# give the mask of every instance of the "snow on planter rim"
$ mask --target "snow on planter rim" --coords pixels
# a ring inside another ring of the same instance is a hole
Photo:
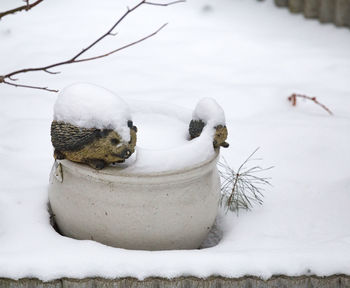
[[[200,136],[189,141],[188,127],[191,119],[191,110],[186,109],[178,106],[159,102],[139,101],[130,101],[128,102],[135,120],[134,123],[138,128],[138,138],[136,147],[136,151],[125,163],[115,165],[124,169],[123,173],[128,174],[138,174],[165,173],[174,172],[185,168],[192,167],[205,162],[215,157],[216,153],[213,147],[213,138],[215,131],[212,122],[204,128]],[[171,134],[175,134],[176,141],[177,145],[170,147],[163,147],[153,148],[159,140],[167,141]],[[153,131],[151,130],[157,130],[154,126],[156,123],[156,117],[161,117],[163,128],[158,134],[158,138],[149,140]],[[142,121],[138,122],[137,119],[144,120],[148,118],[153,120],[147,127]],[[144,145],[146,141],[153,145],[146,148]],[[216,103],[214,99],[206,98],[215,102],[217,107],[221,107]],[[216,122],[219,120],[214,119],[211,121]],[[210,114],[206,117],[211,119]],[[180,125],[175,125],[177,121]],[[219,117],[224,117],[224,114]]]
[[[121,98],[111,91],[99,86],[87,83],[77,83],[69,86],[62,90],[58,97],[54,106],[54,120],[61,121],[73,124],[77,126],[87,128],[112,129],[118,132],[125,141],[130,141],[130,135],[129,128],[127,125],[127,121],[132,119],[132,114],[136,116],[141,114],[148,115],[152,118],[155,115],[162,115],[166,121],[181,121],[187,126],[191,119],[191,114],[189,110],[161,103],[150,103],[146,101],[130,101],[130,106]],[[219,124],[224,124],[225,120],[224,111],[213,98],[203,98],[197,105],[192,115],[193,119],[200,119],[209,124],[204,128],[200,137],[189,141],[187,127],[183,131],[175,130],[174,133],[178,133],[181,144],[172,148],[148,149],[143,147],[138,138],[136,149],[136,153],[123,164],[117,166],[124,168],[126,173],[143,173],[173,171],[179,170],[205,161],[212,158],[215,154],[212,143],[213,139],[214,131],[213,127]],[[143,128],[142,123],[135,123],[139,130],[138,135],[141,133]],[[148,133],[153,129],[149,126]]]
[[[93,84],[85,83],[75,83],[63,89],[58,96],[54,106],[54,120],[68,123],[85,128],[111,129],[115,130],[122,138],[123,140],[128,142],[130,139],[130,130],[127,124],[127,120],[132,120],[130,110],[126,102],[114,93],[102,87]]]
[[[76,83],[65,88],[59,95],[54,106],[54,119],[86,128],[113,129],[118,132],[125,141],[129,141],[130,137],[129,127],[127,127],[127,121],[132,119],[132,114],[136,119],[141,118],[140,122],[133,122],[138,128],[138,138],[136,146],[136,152],[125,163],[116,165],[116,167],[123,168],[125,173],[140,174],[158,173],[168,171],[177,171],[206,161],[213,158],[215,154],[212,143],[216,125],[225,123],[224,111],[213,98],[204,98],[199,101],[191,116],[191,111],[183,108],[162,103],[143,101],[129,101],[129,105],[114,93],[102,87],[87,83]],[[162,133],[158,133],[158,139],[154,139],[152,144],[156,145],[160,138],[167,138],[169,128],[165,127],[168,122],[172,134],[176,135],[178,146],[169,147],[144,147],[142,141],[145,140],[149,142],[149,136],[155,128],[150,125],[143,125],[142,121],[148,118],[162,117],[163,126]],[[188,128],[191,119],[201,119],[207,124],[199,137],[189,141]],[[182,129],[174,128],[177,121],[182,123]],[[140,138],[141,134],[146,136]]]
[[[206,98],[203,98],[197,103],[196,107],[193,112],[192,117],[195,120],[201,120],[205,123],[213,126],[214,127],[220,125],[225,125],[226,121],[225,120],[225,116],[224,112],[222,108],[213,98],[205,97]]]
[[[97,172],[93,170],[86,165],[80,165],[77,163],[67,160],[58,160],[65,168],[69,170],[73,170],[77,173],[81,175],[88,175],[92,178],[98,179],[98,181],[111,181],[111,179],[122,179],[135,177],[140,178],[146,179],[150,179],[150,177],[171,176],[185,174],[194,170],[199,169],[205,166],[209,165],[215,161],[215,166],[217,160],[219,156],[219,152],[217,150],[213,155],[213,157],[199,163],[183,168],[184,169],[162,171],[158,172],[154,172],[154,171],[146,173],[141,171],[135,173],[134,171],[130,172],[131,169],[120,169],[116,174],[116,167],[107,167]],[[153,179],[150,181],[154,181],[154,177]],[[103,175],[103,177],[100,176]]]

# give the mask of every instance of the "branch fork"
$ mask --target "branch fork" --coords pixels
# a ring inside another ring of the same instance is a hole
[[[41,3],[44,0],[39,0],[35,1],[31,4],[30,5],[29,0],[26,0],[24,1],[26,4],[10,10],[3,12],[0,13],[0,21],[3,17],[25,10],[23,11],[27,11],[33,8],[37,5]]]
[[[36,86],[12,83],[18,79],[11,78],[15,75],[31,72],[36,72],[40,71],[45,72],[49,74],[57,74],[61,72],[52,72],[48,69],[65,65],[72,64],[99,59],[105,57],[132,46],[144,41],[160,32],[167,24],[167,23],[164,24],[159,28],[153,32],[137,40],[115,49],[106,53],[91,57],[85,58],[79,58],[83,55],[106,37],[109,36],[115,36],[118,34],[112,31],[131,13],[144,4],[156,6],[167,6],[183,2],[186,0],[181,0],[164,3],[160,3],[150,2],[143,0],[131,8],[127,7],[127,11],[115,22],[109,30],[98,38],[85,48],[71,58],[63,61],[52,64],[46,66],[33,68],[26,68],[11,72],[7,74],[0,76],[0,84],[6,84],[11,86],[18,87],[37,89],[43,90],[51,92],[58,92],[58,90],[45,87]],[[26,4],[24,7],[31,8],[38,4],[44,0],[39,0],[29,5],[29,1],[25,0]],[[1,20],[1,14],[0,15]]]

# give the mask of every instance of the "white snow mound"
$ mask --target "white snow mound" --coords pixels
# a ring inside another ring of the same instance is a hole
[[[208,160],[215,156],[215,151],[213,147],[213,135],[215,130],[211,126],[207,125],[203,130],[200,136],[190,141],[188,128],[191,118],[191,110],[165,103],[149,101],[128,101],[133,115],[134,123],[138,128],[137,139],[137,148],[136,153],[122,164],[116,164],[116,166],[125,168],[125,172],[142,174],[146,173],[176,171],[183,169]]]
[[[225,114],[222,108],[214,99],[209,97],[204,97],[206,98],[201,99],[196,106],[195,110],[193,111],[192,118],[195,120],[201,120],[206,124],[212,125],[214,127],[220,125],[225,125],[226,121],[225,120]]]
[[[85,83],[76,83],[64,88],[59,94],[54,106],[54,120],[65,122],[81,127],[86,128],[111,129],[115,130],[120,135],[124,141],[130,141],[130,130],[127,124],[127,120],[132,120],[130,110],[128,104],[118,96],[112,92],[102,87],[96,85]]]

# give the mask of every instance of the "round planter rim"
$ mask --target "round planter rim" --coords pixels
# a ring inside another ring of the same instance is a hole
[[[107,167],[101,170],[96,170],[84,164],[76,163],[66,159],[62,160],[56,160],[57,162],[62,164],[65,169],[72,170],[80,174],[87,175],[94,178],[100,180],[105,177],[136,178],[134,177],[141,178],[159,177],[168,176],[174,176],[188,173],[195,170],[200,169],[204,166],[211,166],[211,164],[216,163],[219,156],[220,155],[219,150],[215,150],[215,152],[213,156],[206,160],[183,168],[159,172],[148,172],[144,173],[136,172],[137,173],[129,172],[122,172],[126,168],[111,167]]]

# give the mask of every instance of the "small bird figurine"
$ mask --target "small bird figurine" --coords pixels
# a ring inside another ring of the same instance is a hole
[[[222,147],[226,148],[229,147],[229,142],[228,144],[225,140],[227,139],[228,134],[227,127],[224,125],[220,124],[213,128],[216,130],[214,136],[213,145],[215,149]],[[191,120],[189,127],[189,130],[190,138],[193,139],[200,136],[205,125],[206,125],[201,119],[199,120]]]
[[[136,144],[136,138],[137,128],[130,119],[127,124],[130,130],[130,141],[126,142],[122,138],[115,130],[111,129],[83,128],[64,122],[54,120],[51,125],[51,141],[55,149],[54,154],[54,159],[67,159],[76,162],[85,163],[96,169],[102,169],[113,162],[122,163],[134,153]]]

